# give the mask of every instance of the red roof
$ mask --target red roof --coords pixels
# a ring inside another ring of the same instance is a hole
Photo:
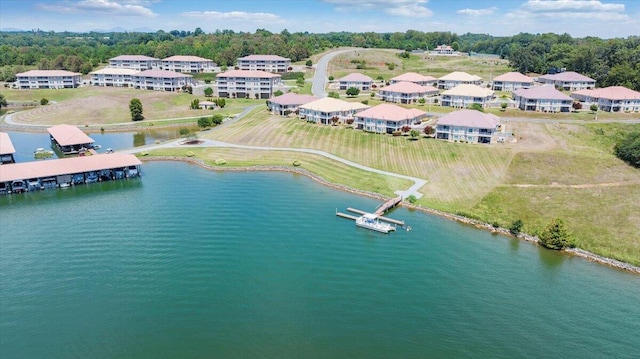
[[[216,75],[217,78],[222,77],[233,77],[254,78],[270,78],[281,77],[280,75],[264,71],[256,70],[230,70]]]
[[[529,77],[521,73],[517,72],[510,72],[503,74],[494,78],[493,81],[510,82],[532,83],[533,83],[533,80]]]
[[[640,99],[640,92],[635,91],[622,86],[610,86],[612,87],[600,88],[591,90],[587,89],[573,92],[571,93],[596,98],[601,98],[611,100],[635,100]]]
[[[552,80],[556,81],[569,82],[595,82],[595,80],[583,75],[576,72],[570,71],[554,74],[549,74],[541,76],[539,78]]]
[[[273,103],[285,106],[290,105],[301,105],[317,100],[318,98],[314,96],[308,95],[303,95],[290,92],[276,97],[271,97],[269,101]]]
[[[403,81],[414,82],[434,82],[438,80],[435,77],[422,75],[418,73],[412,72],[408,72],[392,78],[389,80],[399,82]]]
[[[41,178],[60,175],[64,175],[80,173],[131,166],[140,165],[140,160],[133,155],[113,153],[114,154],[102,154],[87,156],[28,162],[2,165],[0,173],[0,182],[6,182],[16,180],[24,180],[32,178]]]
[[[369,77],[360,73],[351,73],[339,79],[340,82],[373,82],[372,78]]]
[[[113,58],[108,59],[110,60],[129,61],[158,61],[159,59],[142,55],[120,55]]]
[[[63,70],[31,70],[23,73],[16,74],[17,77],[59,77],[78,76],[82,74]]]
[[[258,61],[288,61],[291,59],[275,55],[250,55],[243,57],[239,58],[239,60]]]
[[[173,71],[156,69],[146,70],[138,73],[134,76],[142,77],[159,78],[191,78],[192,76],[188,74],[181,73]]]
[[[425,86],[419,85],[413,82],[401,81],[384,87],[379,91],[388,92],[393,92],[410,94],[415,93],[428,93],[439,92],[439,90],[432,86]]]
[[[0,155],[11,154],[15,153],[16,152],[14,147],[8,134],[4,132],[0,132]]]
[[[553,86],[549,85],[545,85],[528,89],[524,89],[516,90],[513,94],[529,99],[538,99],[561,100],[565,100],[572,101],[573,99],[558,90]]]
[[[64,146],[69,146],[85,144],[93,143],[94,141],[77,127],[69,125],[63,124],[64,125],[59,125],[48,128],[47,130],[50,134],[56,141],[59,145]]]
[[[176,55],[164,59],[161,61],[168,61],[189,62],[210,62],[214,60],[212,60],[196,56],[184,55]]]
[[[427,113],[414,108],[408,109],[392,104],[380,104],[355,114],[353,117],[379,119],[389,121],[397,121],[410,120],[423,117]]]
[[[452,112],[439,118],[436,125],[463,126],[463,127],[484,128],[494,129],[499,123],[499,117],[495,115],[474,110],[465,109]]]

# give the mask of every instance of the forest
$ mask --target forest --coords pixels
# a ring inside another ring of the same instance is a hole
[[[459,35],[449,32],[424,32],[413,30],[391,33],[366,33],[335,32],[319,34],[283,31],[275,33],[259,28],[254,33],[223,30],[207,33],[196,27],[195,31],[158,31],[154,33],[119,32],[109,33],[82,33],[31,31],[27,32],[0,32],[0,81],[15,81],[15,74],[29,68],[48,69],[62,69],[86,74],[111,58],[123,54],[137,54],[160,58],[176,55],[194,55],[212,59],[221,66],[232,66],[237,58],[251,54],[274,54],[290,58],[295,62],[330,48],[345,46],[372,48],[390,48],[410,51],[418,49],[429,50],[440,44],[448,44],[460,51],[498,55],[502,58],[508,59],[513,69],[525,73],[543,74],[562,69],[578,72],[595,79],[599,88],[618,84],[640,91],[640,36],[632,36],[625,38],[603,39],[594,37],[574,38],[567,34],[534,34],[524,33],[507,37],[496,37],[485,34],[468,34]]]

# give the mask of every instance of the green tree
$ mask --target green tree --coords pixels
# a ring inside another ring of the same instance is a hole
[[[210,117],[200,117],[197,122],[198,126],[201,128],[207,128],[211,126],[212,122]]]
[[[329,76],[328,79],[330,81],[334,81],[335,77],[334,79],[334,76]]]
[[[305,81],[304,77],[301,76],[296,79],[296,84],[299,86],[304,86],[305,82]]]
[[[571,235],[566,228],[564,221],[558,218],[550,221],[550,222],[544,229],[540,235],[540,244],[547,248],[558,250],[566,248],[570,248],[574,247],[573,239],[572,239]]]
[[[614,154],[619,158],[634,167],[640,168],[640,132],[632,132],[624,135],[621,139],[617,141],[614,147]]]
[[[208,77],[204,79],[205,84],[210,84],[212,81],[212,79]]]
[[[475,110],[482,112],[484,112],[484,109],[481,104],[477,103],[473,103],[470,107],[470,109]]]
[[[509,230],[512,235],[517,236],[521,231],[523,227],[523,221],[519,219],[517,219],[510,224]]]
[[[132,121],[139,121],[144,120],[143,111],[143,107],[141,101],[137,98],[135,98],[130,101],[129,107]]]
[[[451,43],[451,46],[454,51],[459,51],[460,47],[459,43],[456,41],[455,41]]]
[[[339,99],[340,97],[339,93],[334,91],[332,91],[328,93],[328,97]]]
[[[305,65],[308,67],[312,67],[313,63],[312,64],[312,59],[311,61],[310,59],[306,61]]]
[[[208,87],[204,89],[204,93],[206,97],[212,97],[213,95],[213,89],[210,87]]]
[[[419,130],[413,129],[410,131],[410,135],[413,140],[417,139],[417,138],[420,134]]]
[[[219,114],[215,114],[215,115],[211,117],[211,121],[212,125],[218,125],[222,124],[224,119],[223,115]]]
[[[596,104],[591,104],[590,107],[590,111],[596,113],[598,110],[598,105]]]
[[[418,101],[419,104],[424,105],[426,102],[425,98],[420,98]]]
[[[199,99],[195,99],[191,102],[190,107],[190,108],[194,110],[199,109],[199,101],[200,103]]]
[[[44,106],[48,104],[49,102],[49,100],[45,98],[43,98],[40,100],[40,104]]]
[[[9,106],[8,105],[8,103],[4,95],[2,94],[0,94],[0,108],[5,107]]]
[[[349,87],[346,91],[347,96],[353,97],[357,96],[360,92],[360,89],[359,89],[355,87]]]
[[[179,129],[179,135],[186,138],[190,136],[191,132],[189,129],[190,128],[183,127]]]
[[[507,107],[508,106],[506,102],[502,102],[500,106],[502,111],[505,111]]]

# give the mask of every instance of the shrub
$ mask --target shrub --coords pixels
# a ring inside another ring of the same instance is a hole
[[[367,100],[362,100],[361,103],[363,104],[368,105],[369,101]]]
[[[349,118],[345,120],[346,124],[350,125],[353,124],[354,120],[353,118]]]
[[[398,130],[392,132],[392,136],[401,136],[402,132],[400,131],[396,131]]]
[[[212,81],[212,79],[208,77],[204,79],[205,84],[210,84]]]
[[[395,69],[396,65],[395,63],[386,63],[388,69],[392,71],[393,70]]]
[[[213,95],[213,89],[210,87],[208,87],[204,89],[204,95],[207,97],[212,97]]]
[[[595,113],[596,112],[598,111],[598,105],[596,104],[592,104],[590,107],[590,111]]]
[[[149,154],[149,152],[147,151],[142,151],[140,154],[143,156],[148,156]]]
[[[225,159],[219,158],[214,161],[215,164],[218,165],[218,166],[223,165],[227,163]]]
[[[192,151],[188,151],[187,153],[186,151],[186,156],[189,157],[194,157],[195,155],[196,154]]]
[[[339,99],[340,97],[339,93],[334,91],[332,91],[328,93],[328,97]]]
[[[433,135],[435,133],[435,129],[431,126],[430,127],[429,125],[424,128],[424,133],[427,135]]]
[[[371,97],[373,98],[375,95],[374,93],[371,93],[370,96]]]
[[[406,133],[410,131],[411,131],[411,127],[407,125],[401,127],[401,131],[404,133]]]
[[[417,197],[415,195],[411,195],[407,197],[407,200],[412,204],[416,203],[417,201]]]
[[[334,76],[329,76],[328,79],[329,81],[333,81],[334,80]]]
[[[312,67],[313,63],[312,64],[312,59],[311,61],[310,59],[306,61],[305,65],[308,67]]]
[[[301,162],[297,160],[294,160],[292,164],[293,164],[293,166],[297,167],[301,165]]]
[[[577,101],[575,102],[573,102],[572,107],[573,109],[578,110],[582,109],[582,103]]]
[[[418,103],[422,105],[424,105],[426,102],[425,98],[420,98],[419,100],[418,98]]]
[[[273,94],[275,97],[283,95],[283,92],[280,90],[276,90]]]
[[[288,73],[281,74],[281,79],[284,80],[295,80],[300,77],[303,77],[304,79],[304,73],[302,72],[286,72]]]
[[[45,98],[43,98],[40,100],[40,104],[43,105],[43,106],[48,104],[49,102],[49,100]]]
[[[614,149],[614,154],[619,158],[634,167],[640,168],[640,132],[632,132],[626,134],[620,139],[615,143]]]
[[[470,109],[475,110],[482,112],[484,112],[484,109],[481,104],[477,103],[473,103],[470,107]]]
[[[505,111],[508,105],[506,102],[502,102],[500,106],[503,112],[504,111]]]
[[[573,239],[570,234],[566,228],[563,220],[559,219],[553,219],[542,231],[539,236],[540,240],[540,244],[547,248],[557,250],[574,247]]]
[[[492,223],[492,227],[497,228],[499,228],[500,227],[500,223],[496,221],[495,221]]]
[[[413,128],[410,132],[410,134],[411,138],[415,140],[420,134],[420,132],[418,130],[414,129]]]
[[[347,96],[351,96],[353,97],[357,96],[360,92],[360,89],[359,89],[355,87],[349,87],[346,91]]]
[[[211,123],[211,118],[207,117],[202,117],[198,119],[197,123],[200,128],[207,128],[211,126],[212,122]]]
[[[212,125],[218,125],[222,124],[224,119],[223,115],[219,114],[216,114],[212,116],[210,120]]]
[[[518,219],[511,223],[509,230],[512,235],[516,236],[521,233],[522,227],[523,227],[523,223],[522,220]]]

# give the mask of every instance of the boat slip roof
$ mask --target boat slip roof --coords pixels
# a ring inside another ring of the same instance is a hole
[[[15,180],[24,180],[32,178],[42,178],[55,176],[89,172],[94,171],[140,165],[141,161],[133,155],[113,153],[114,154],[104,154],[58,159],[28,162],[2,165],[2,169],[0,172],[0,182],[7,182]]]
[[[11,154],[15,153],[16,152],[14,147],[8,134],[4,132],[0,132],[0,155]]]
[[[48,128],[47,130],[50,134],[57,142],[60,146],[68,146],[84,144],[93,143],[94,141],[77,127],[63,124],[64,125],[59,125]]]

